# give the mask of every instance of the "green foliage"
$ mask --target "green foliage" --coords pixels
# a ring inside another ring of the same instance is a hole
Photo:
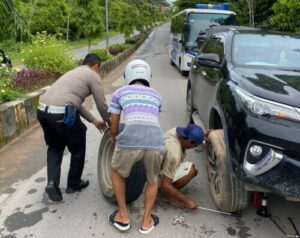
[[[105,61],[110,59],[114,57],[113,56],[109,54],[106,50],[102,49],[94,49],[89,52],[97,55],[101,58],[101,61]]]
[[[25,49],[20,53],[24,53],[24,62],[27,67],[34,70],[41,71],[49,73],[61,75],[70,70],[76,66],[76,58],[70,54],[68,49],[63,41],[59,41],[55,36],[46,35],[48,33],[44,32],[42,33],[38,33],[36,37],[33,41],[31,46]]]
[[[138,16],[138,10],[136,7],[125,2],[120,0],[116,0],[111,2],[111,5],[109,9],[110,11],[111,20],[114,27],[119,31],[123,33],[124,33],[126,38],[130,36],[133,32],[135,28],[137,22]]]
[[[271,19],[271,23],[275,25],[277,29],[284,31],[296,32],[300,32],[300,1],[298,0],[278,0],[273,6],[273,10],[275,14]]]
[[[72,4],[70,21],[71,27],[76,35],[77,33],[77,38],[82,37],[87,38],[89,47],[90,47],[92,37],[93,38],[99,36],[103,33],[104,29],[104,8],[100,5],[102,1],[98,0],[79,0],[77,1],[71,1]]]
[[[8,67],[0,65],[0,104],[13,100],[22,96],[22,93],[16,91],[12,89],[13,85],[13,79],[15,76],[17,70],[8,68]]]
[[[14,41],[21,40],[26,40],[30,39],[30,34],[28,28],[28,26],[22,17],[18,10],[13,3],[12,0],[7,0],[3,1],[4,0],[0,1],[0,17],[1,21],[0,28],[1,33],[0,36],[0,40],[10,40]]]
[[[24,94],[22,93],[9,88],[7,89],[1,89],[0,92],[0,104],[14,100],[18,98],[20,98],[24,96]]]
[[[66,6],[64,1],[58,0],[36,0],[31,4],[27,4],[29,9],[27,9],[29,18],[30,28],[31,33],[35,34],[37,32],[47,31],[48,33],[55,34],[60,32],[64,32],[64,30],[66,23]],[[55,15],[55,20],[54,18]]]
[[[136,35],[132,37],[125,40],[125,43],[128,44],[136,44],[140,39],[141,41],[141,35]]]

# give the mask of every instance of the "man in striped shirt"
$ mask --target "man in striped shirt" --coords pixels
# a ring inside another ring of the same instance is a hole
[[[149,66],[145,61],[139,60],[132,60],[126,67],[124,75],[127,85],[119,89],[113,94],[109,109],[111,113],[111,124],[112,140],[116,142],[116,148],[112,160],[112,181],[115,195],[120,209],[112,213],[109,217],[109,222],[121,231],[129,230],[130,226],[130,222],[126,207],[124,178],[129,176],[132,167],[138,160],[143,160],[146,170],[147,182],[145,194],[145,210],[141,226],[139,232],[143,234],[148,234],[159,222],[159,218],[155,215],[151,213],[156,198],[158,186],[158,178],[164,150],[164,136],[159,124],[158,119],[160,112],[162,98],[154,89],[150,88],[151,71]],[[121,132],[119,130],[120,112],[123,111],[125,125]]]

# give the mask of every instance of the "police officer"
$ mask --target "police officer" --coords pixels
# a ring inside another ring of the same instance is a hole
[[[81,116],[94,125],[102,132],[107,129],[110,115],[107,111],[107,107],[103,88],[99,72],[101,61],[97,55],[93,54],[88,54],[85,58],[82,65],[68,72],[59,78],[40,98],[37,115],[44,132],[44,137],[48,147],[47,154],[47,167],[48,183],[45,190],[50,200],[55,201],[62,201],[62,194],[59,188],[62,158],[66,145],[71,154],[71,159],[69,172],[68,176],[66,193],[73,193],[87,187],[90,181],[81,179],[84,166],[86,145],[86,132],[87,128],[80,119]],[[93,95],[96,106],[104,121],[97,120],[82,104],[88,95]]]

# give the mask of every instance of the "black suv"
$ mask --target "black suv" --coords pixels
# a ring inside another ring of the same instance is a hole
[[[199,53],[193,61],[187,86],[187,106],[191,120],[196,123],[202,121],[206,127],[215,129],[210,136],[211,142],[208,147],[207,171],[212,195],[217,206],[220,210],[233,212],[243,209],[248,203],[249,191],[262,191],[275,193],[285,197],[290,200],[300,201],[300,36],[265,32],[259,30],[240,27],[234,28],[230,27],[206,37]]]

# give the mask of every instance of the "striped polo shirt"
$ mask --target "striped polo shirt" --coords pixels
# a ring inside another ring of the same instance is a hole
[[[119,133],[116,139],[117,141],[117,146],[122,149],[136,149],[157,150],[164,149],[164,137],[158,119],[160,113],[162,98],[160,94],[153,89],[145,86],[136,84],[137,85],[131,85],[125,86],[119,89],[113,94],[109,108],[109,112],[116,114],[123,112],[125,125],[123,129]]]

